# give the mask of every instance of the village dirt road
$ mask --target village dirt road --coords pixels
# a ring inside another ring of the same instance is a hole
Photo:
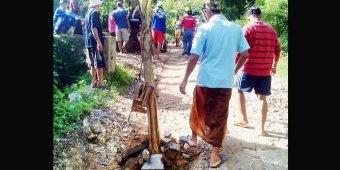
[[[76,131],[67,135],[69,136],[56,144],[62,147],[61,151],[54,153],[54,169],[99,169],[103,170],[122,169],[129,169],[117,165],[131,142],[132,138],[136,139],[141,135],[147,135],[148,124],[147,117],[145,114],[131,112],[132,95],[131,91],[127,91],[126,93],[118,97],[118,101],[110,101],[108,107],[96,109],[88,116],[83,119],[83,126]],[[228,131],[221,150],[221,152],[228,153],[229,159],[216,169],[231,170],[288,170],[288,87],[287,82],[281,81],[277,75],[274,75],[272,81],[272,95],[268,97],[268,102],[269,106],[266,127],[267,135],[263,137],[257,136],[254,130],[258,123],[259,119],[259,109],[256,97],[254,93],[246,94],[248,117],[251,128],[244,128],[233,125],[234,122],[240,119],[240,115],[236,106],[236,91],[234,91],[230,102],[229,118],[227,123]],[[171,133],[172,137],[177,138],[181,135],[186,135],[191,133],[189,126],[189,111],[192,100],[192,94],[196,79],[198,64],[189,79],[187,87],[187,94],[184,95],[179,92],[179,84],[185,72],[187,62],[181,54],[182,50],[180,47],[174,47],[170,45],[166,53],[161,53],[162,62],[156,62],[154,65],[154,72],[156,79],[156,85],[158,93],[157,107],[158,121],[160,136],[161,138],[166,131]],[[202,152],[186,166],[178,169],[201,170],[209,169],[209,155],[212,147],[199,138],[198,143],[198,149]],[[136,74],[139,70],[140,59],[140,55],[130,54],[122,56],[117,56],[117,61],[123,64],[127,68],[134,69]],[[132,159],[126,163],[131,165],[135,160]],[[90,138],[97,141],[91,143]]]

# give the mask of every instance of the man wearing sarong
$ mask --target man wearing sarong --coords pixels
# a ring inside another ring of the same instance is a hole
[[[181,136],[179,141],[183,141],[192,147],[197,146],[197,135],[205,141],[213,146],[210,156],[210,167],[215,168],[220,166],[226,159],[226,154],[219,152],[227,131],[227,123],[229,103],[231,96],[234,80],[234,76],[244,63],[248,56],[248,52],[249,46],[243,34],[241,26],[230,21],[226,17],[220,13],[220,5],[218,0],[204,0],[202,11],[205,18],[206,22],[198,28],[193,43],[185,74],[182,81],[179,86],[180,92],[186,94],[185,89],[189,78],[199,59],[200,63],[198,71],[197,82],[193,94],[193,101],[190,112],[189,123],[193,134],[186,136]],[[236,52],[240,52],[240,58],[235,65]]]

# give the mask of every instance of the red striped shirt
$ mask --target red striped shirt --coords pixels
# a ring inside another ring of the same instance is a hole
[[[252,22],[243,28],[244,35],[247,40],[250,47],[249,51],[249,56],[243,67],[243,72],[253,75],[258,76],[269,76],[271,71],[273,62],[279,60],[281,49],[278,39],[276,31],[269,25],[262,22]]]

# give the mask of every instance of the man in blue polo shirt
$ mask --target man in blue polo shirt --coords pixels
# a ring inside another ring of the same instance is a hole
[[[213,146],[210,156],[210,167],[213,168],[219,167],[227,158],[226,153],[219,153],[227,131],[227,123],[229,108],[229,103],[231,96],[234,83],[234,76],[244,63],[248,56],[248,52],[249,46],[240,26],[228,20],[221,12],[218,0],[204,0],[203,5],[203,13],[206,18],[207,22],[202,25],[198,28],[192,44],[191,54],[187,64],[186,71],[182,81],[179,86],[179,89],[182,94],[186,94],[185,88],[189,77],[199,60],[200,61],[197,78],[197,83],[194,89],[189,121],[192,132],[190,136],[186,135],[180,137],[180,141],[187,143],[190,146],[197,146],[197,137],[199,136],[206,142]],[[235,65],[236,53],[238,52],[242,55]]]

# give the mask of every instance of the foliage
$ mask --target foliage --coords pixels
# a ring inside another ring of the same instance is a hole
[[[62,36],[54,35],[53,38],[54,41],[53,46],[53,80],[54,88],[60,88],[66,85],[69,85],[77,81],[77,77],[82,74],[87,70],[87,66],[85,61],[86,57],[84,53],[84,39],[80,37],[66,36]]]
[[[53,123],[54,139],[62,137],[67,131],[71,130],[76,127],[81,123],[80,116],[89,114],[92,109],[96,107],[102,106],[106,106],[107,102],[111,100],[116,100],[117,96],[122,92],[126,90],[132,83],[133,78],[133,74],[122,66],[122,64],[117,63],[115,73],[111,75],[105,75],[105,79],[108,80],[108,86],[110,90],[93,89],[89,89],[88,85],[90,81],[90,74],[86,73],[79,77],[83,79],[69,86],[64,87],[62,91],[58,89],[54,90],[53,101],[53,108],[54,116]],[[81,100],[76,100],[70,101],[67,96],[73,92],[77,92],[82,96]]]
[[[122,64],[121,63],[117,63],[116,65],[115,72],[112,76],[111,78],[110,85],[116,86],[119,87],[127,87],[132,84],[131,83],[133,80],[133,73],[130,71],[125,70]],[[124,90],[123,88],[122,90]]]
[[[240,19],[243,13],[247,11],[247,9],[255,3],[255,0],[220,0],[221,8],[222,13],[226,15],[228,18],[228,19],[233,21],[237,19]]]
[[[281,56],[277,65],[277,69],[276,72],[277,74],[283,82],[288,83],[288,57],[285,56]]]
[[[65,88],[65,93],[58,89],[54,90],[53,100],[53,110],[54,114],[53,125],[54,139],[59,137],[66,131],[70,130],[74,127],[80,123],[79,115],[84,114],[88,114],[92,108],[98,105],[98,101],[95,96],[91,95],[93,93],[87,93],[84,89],[84,81],[80,81],[80,82],[71,86]],[[71,92],[77,90],[83,98],[79,101],[74,100],[72,101],[68,100],[68,95]]]
[[[264,2],[260,1],[258,5],[261,9],[263,14],[263,21],[273,26],[273,28],[277,31],[278,35],[280,38],[281,47],[283,52],[283,55],[286,55],[288,51],[288,0],[265,0]]]
[[[200,11],[202,4],[202,0],[176,0],[178,1],[170,0],[164,0],[163,3],[163,7],[165,12],[167,16],[167,20],[166,25],[167,26],[166,33],[167,34],[166,36],[168,40],[174,38],[175,27],[176,17],[178,15],[180,16],[180,20],[183,16],[185,16],[187,11],[190,9],[194,12],[192,13],[198,17],[200,17]]]

